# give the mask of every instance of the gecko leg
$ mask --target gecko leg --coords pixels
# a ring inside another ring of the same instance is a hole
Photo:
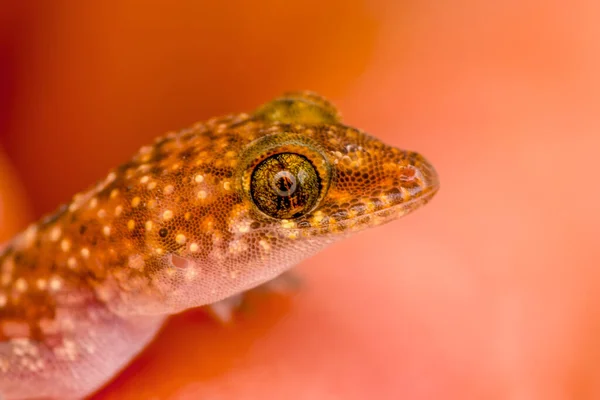
[[[226,325],[233,322],[236,312],[243,308],[249,292],[266,293],[274,293],[282,295],[290,295],[298,291],[302,284],[301,278],[294,272],[288,270],[275,278],[246,292],[237,294],[206,306],[207,309],[211,316],[221,323]]]

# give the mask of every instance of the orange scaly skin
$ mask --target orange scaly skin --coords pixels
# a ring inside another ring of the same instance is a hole
[[[189,308],[214,303],[266,282],[335,241],[352,233],[396,219],[427,203],[438,189],[437,176],[430,164],[419,154],[390,147],[358,130],[341,124],[336,110],[327,101],[312,93],[292,93],[265,105],[252,114],[242,114],[213,119],[159,139],[151,146],[143,147],[132,160],[110,172],[107,177],[7,243],[0,255],[0,394],[9,399],[40,397],[63,399],[84,397],[111,378],[150,341],[166,317]]]

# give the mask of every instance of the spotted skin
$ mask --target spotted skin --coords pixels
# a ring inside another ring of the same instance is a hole
[[[359,130],[343,125],[335,107],[317,94],[302,92],[286,94],[251,113],[215,118],[160,138],[152,145],[143,147],[132,160],[111,171],[108,176],[8,242],[0,255],[0,393],[7,399],[38,397],[63,399],[83,397],[110,379],[150,341],[167,316],[190,308],[214,303],[264,283],[333,242],[352,233],[396,219],[426,204],[438,189],[436,172],[420,154],[391,147]],[[267,206],[256,206],[264,198]]]

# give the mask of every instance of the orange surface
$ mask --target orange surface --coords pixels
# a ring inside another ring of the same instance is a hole
[[[286,89],[306,88],[322,92],[338,104],[348,121],[399,147],[415,149],[430,158],[440,174],[442,189],[430,205],[407,219],[352,237],[298,267],[304,285],[293,297],[256,296],[233,326],[222,327],[197,310],[174,318],[140,359],[93,399],[250,399],[261,398],[360,399],[413,399],[600,398],[600,246],[600,187],[595,183],[600,133],[600,5],[592,0],[552,3],[537,0],[490,2],[459,0],[454,2],[342,1],[321,2],[239,1],[223,3],[187,1],[168,6],[159,2],[49,2],[30,6],[4,0],[7,7],[0,7],[0,140],[22,181],[36,217],[56,206],[156,135],[222,112],[246,110]],[[18,197],[0,205],[18,219],[20,199],[11,186],[1,185],[3,198]],[[2,221],[2,235],[25,223],[27,216],[9,223]]]

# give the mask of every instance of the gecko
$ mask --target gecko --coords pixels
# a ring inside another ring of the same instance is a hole
[[[160,137],[151,145],[142,147],[131,160],[111,170],[107,176],[10,240],[0,251],[0,397],[7,400],[36,398],[79,399],[95,391],[122,370],[152,339],[168,316],[191,308],[220,303],[271,280],[327,246],[354,233],[392,221],[425,205],[440,188],[436,170],[421,154],[392,147],[362,131],[343,124],[338,110],[326,99],[312,92],[290,92],[265,104],[252,112],[218,117]]]

